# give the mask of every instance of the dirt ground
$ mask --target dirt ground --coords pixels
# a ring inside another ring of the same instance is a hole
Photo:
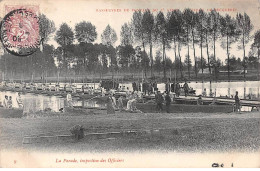
[[[110,151],[129,152],[155,151],[166,152],[170,151],[177,152],[231,151],[237,151],[241,152],[248,151],[255,151],[259,150],[260,144],[260,115],[256,112],[238,114],[234,113],[225,114],[223,113],[208,114],[202,113],[135,113],[117,113],[113,115],[108,115],[103,111],[93,111],[83,115],[64,114],[58,115],[49,115],[39,117],[19,118],[0,118],[0,149],[24,149],[28,150],[76,152],[80,151],[89,152],[106,152]],[[121,131],[126,130],[135,130],[140,131],[151,130],[155,130],[154,134],[140,134],[128,137],[121,137],[114,139],[104,139],[92,140],[85,138],[78,141],[73,140],[65,140],[59,143],[55,142],[41,143],[23,144],[23,137],[28,136],[55,135],[70,135],[69,129],[76,124],[82,125],[85,129],[85,133]],[[156,130],[163,130],[157,133]]]

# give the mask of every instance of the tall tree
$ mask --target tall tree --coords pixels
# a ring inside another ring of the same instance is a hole
[[[252,47],[256,47],[257,49],[257,54],[258,58],[257,63],[257,80],[259,80],[259,72],[260,66],[259,68],[260,61],[259,56],[260,58],[260,30],[256,31],[256,32],[254,36],[254,43],[253,41]]]
[[[56,51],[56,54],[61,55],[62,68],[66,69],[65,70],[65,72],[67,72],[69,61],[67,53],[68,53],[67,48],[69,46],[73,43],[74,39],[74,34],[72,30],[66,23],[62,23],[59,29],[56,33],[55,39],[56,41],[60,46]]]
[[[176,76],[178,76],[178,72],[179,70],[182,76],[181,66],[182,66],[180,62],[182,61],[177,58],[180,58],[181,60],[181,56],[177,54],[177,50],[180,50],[182,40],[181,39],[182,36],[184,32],[184,30],[182,26],[183,24],[182,14],[180,10],[175,10],[172,12],[167,13],[167,29],[168,37],[169,41],[174,43],[174,55],[175,57],[174,66],[176,74]]]
[[[211,25],[211,21],[210,16],[209,18],[207,14],[205,29],[205,42],[207,55],[208,63],[207,63],[208,65],[210,77],[210,81],[211,79],[212,72],[211,69],[211,63],[209,51],[209,43],[210,37]]]
[[[116,60],[115,61],[116,57],[116,51],[114,47],[113,47],[118,38],[117,39],[117,35],[114,29],[109,26],[111,25],[107,25],[107,26],[103,32],[101,36],[102,44],[107,46],[108,50],[107,48],[107,54],[111,62],[110,62],[112,70],[112,79],[114,82],[114,72]]]
[[[202,77],[203,75],[204,64],[203,62],[205,61],[203,57],[203,45],[205,41],[205,36],[207,20],[207,15],[201,8],[198,13],[198,20],[197,25],[196,25],[199,37],[200,45],[200,64],[201,68],[200,66],[202,73]]]
[[[164,71],[163,69],[164,77],[165,82],[166,80],[166,67],[165,58],[166,54],[165,56],[165,51],[167,44],[167,31],[166,22],[164,14],[160,11],[157,15],[155,19],[156,23],[155,21],[155,39],[160,47],[161,44],[162,46],[163,55]]]
[[[76,47],[74,48],[76,49],[75,54],[77,54],[78,58],[80,58],[80,61],[83,61],[83,65],[82,63],[83,69],[85,74],[87,74],[87,58],[91,58],[89,55],[92,53],[88,50],[93,50],[92,45],[89,43],[93,43],[97,38],[97,35],[96,28],[92,23],[84,21],[81,22],[76,24],[75,29],[75,38],[77,39],[80,44]],[[79,68],[77,67],[74,69],[78,70]]]
[[[74,34],[72,30],[66,23],[62,23],[59,29],[56,33],[55,39],[56,41],[61,47],[66,47],[64,46],[69,45],[73,43],[74,38]]]
[[[194,12],[190,9],[185,9],[183,13],[184,26],[185,34],[184,33],[185,39],[184,38],[185,42],[185,43],[187,46],[187,61],[190,61],[190,52],[189,54],[190,46],[190,42],[191,30],[195,31],[193,29],[195,25],[195,16]],[[188,76],[190,80],[190,65],[187,65],[188,71]],[[195,58],[195,55],[194,56]]]
[[[158,51],[157,49],[154,63],[154,67],[155,69],[159,74],[160,76],[161,68],[163,67],[161,62],[162,60],[162,54],[159,49]]]
[[[120,34],[121,36],[121,46],[118,46],[117,49],[118,55],[119,57],[118,64],[121,65],[121,69],[130,69],[130,66],[133,66],[134,61],[134,57],[135,51],[132,45],[133,43],[133,38],[132,25],[130,24],[124,23],[124,25],[122,25]]]
[[[142,20],[142,24],[144,36],[144,41],[148,43],[150,47],[150,54],[151,70],[151,78],[153,75],[153,55],[152,51],[153,45],[153,40],[152,40],[154,32],[154,17],[152,13],[151,14],[150,10],[146,10],[143,15]]]
[[[44,78],[47,77],[48,74],[55,71],[56,69],[55,63],[54,60],[54,55],[55,49],[53,45],[46,45],[44,46],[43,55],[45,60],[43,68],[44,68]]]
[[[194,66],[195,76],[197,80],[198,68],[197,59],[196,55],[196,51],[195,44],[199,43],[198,42],[198,33],[196,25],[198,22],[198,15],[197,13],[193,13],[191,23],[190,22],[191,26],[191,30],[192,42],[193,52],[194,62]]]
[[[39,17],[39,32],[41,39],[41,47],[43,47],[43,45],[47,43],[50,38],[51,34],[55,32],[56,29],[55,26],[54,22],[46,17],[44,14],[40,14]]]
[[[179,60],[178,61],[179,61],[178,66],[180,72],[181,78],[182,80],[183,78],[183,67],[181,54],[180,52],[185,41],[185,33],[184,24],[183,15],[180,10],[174,10],[177,22],[177,35],[178,49],[177,47],[178,51],[178,56]],[[177,65],[177,61],[175,62]]]
[[[192,66],[191,61],[191,60],[187,54],[185,57],[184,63],[185,65],[185,67],[190,68]]]
[[[133,14],[132,21],[134,36],[134,40],[136,44],[142,43],[141,44],[143,47],[144,52],[145,50],[145,46],[144,35],[144,31],[142,23],[143,13],[142,15],[141,11],[135,11]]]
[[[199,58],[198,61],[198,66],[201,70],[202,71],[203,71],[203,68],[204,70],[207,66],[206,67],[207,62],[205,58]],[[202,72],[201,73],[204,74]],[[201,60],[202,60],[202,61],[201,62]]]
[[[227,61],[228,75],[228,79],[230,82],[230,49],[231,44],[235,42],[236,41],[238,37],[238,33],[236,27],[236,22],[234,18],[231,18],[231,16],[227,14],[225,15],[227,16],[220,18],[221,30],[221,34],[223,37],[221,44],[222,48],[225,49],[226,49],[227,57]]]
[[[149,66],[150,59],[148,55],[145,51],[141,51],[141,67],[144,68],[148,68]]]
[[[135,51],[133,47],[131,46],[133,45],[128,45],[124,46],[119,46],[117,47],[119,56],[119,63],[121,64],[121,68],[123,69],[127,69],[129,68],[132,61],[133,61],[133,57],[135,53]]]
[[[168,57],[166,56],[165,60],[166,66],[166,70],[171,70],[173,64],[172,60]]]
[[[97,38],[97,36],[96,27],[89,22],[83,21],[84,22],[77,23],[75,27],[75,37],[78,41],[79,42],[90,43],[94,42]]]
[[[122,25],[120,34],[121,40],[121,44],[122,46],[131,45],[133,44],[133,36],[132,29],[130,24],[124,23],[124,25]]]
[[[216,43],[219,38],[220,34],[220,16],[218,12],[215,9],[210,12],[208,18],[209,16],[209,31],[210,35],[209,37],[213,43],[213,60],[211,60],[211,62],[214,68],[214,74],[216,80],[217,78],[217,68],[216,68],[218,64],[217,65],[216,52]]]
[[[111,25],[107,25],[107,26],[103,32],[101,36],[102,44],[105,45],[110,46],[114,46],[114,45],[118,38],[117,39],[117,35],[114,29],[109,26]]]
[[[134,34],[134,38],[135,44],[141,44],[141,45],[143,48],[144,54],[146,54],[145,43],[144,33],[144,29],[142,23],[142,21],[143,15],[141,11],[136,11],[133,13],[132,22],[133,30]],[[145,78],[146,76],[146,66],[145,64],[144,70]],[[140,56],[144,56],[146,55],[142,55]]]
[[[250,39],[250,34],[253,28],[253,24],[252,24],[249,16],[248,16],[245,12],[243,16],[241,13],[238,13],[236,17],[237,22],[237,26],[241,34],[241,37],[240,35],[239,40],[240,44],[239,49],[243,49],[243,58],[245,59],[245,52],[246,46]],[[244,81],[246,78],[246,65],[245,60],[244,61],[243,59],[244,75]]]

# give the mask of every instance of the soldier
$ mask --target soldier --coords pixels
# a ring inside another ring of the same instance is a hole
[[[158,111],[160,112],[163,110],[163,106],[162,108],[163,105],[162,106],[163,101],[164,100],[162,95],[160,91],[159,90],[155,97],[156,102],[157,106],[156,106]]]
[[[238,91],[236,91],[235,100],[235,108],[236,112],[240,112],[239,113],[241,112],[240,104],[240,100],[238,96]]]
[[[158,90],[157,86],[157,82],[155,81],[153,84],[153,85],[154,91],[153,89],[154,92]]]
[[[123,97],[121,95],[118,99],[118,107],[120,112],[123,111]]]
[[[113,101],[111,95],[109,95],[107,101],[107,114],[115,114],[115,110],[113,106]]]
[[[19,92],[17,97],[16,100],[18,104],[19,108],[23,108],[23,104],[20,94],[20,92]]]
[[[178,81],[176,84],[175,92],[176,90],[176,96],[179,97],[180,95],[180,85]]]
[[[72,101],[72,97],[70,93],[71,92],[69,92],[66,97],[68,107],[73,107]]]
[[[203,95],[199,95],[199,98],[197,100],[197,105],[203,105],[202,96]]]
[[[171,92],[175,92],[175,83],[174,81],[171,85]]]
[[[5,94],[5,98],[3,102],[3,106],[4,108],[8,108],[8,96],[6,95]]]
[[[168,113],[170,113],[170,108],[171,98],[169,94],[169,93],[168,91],[165,97],[166,111]]]
[[[13,106],[12,100],[12,96],[9,96],[9,101],[8,99],[7,104],[8,108],[12,108]]]
[[[202,96],[206,97],[207,95],[206,89],[205,87],[202,93]]]
[[[185,82],[183,87],[184,89],[185,96],[186,98],[189,93],[189,87],[186,81]]]

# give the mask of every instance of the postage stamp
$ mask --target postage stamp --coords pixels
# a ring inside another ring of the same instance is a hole
[[[2,22],[0,35],[1,33],[1,40],[5,49],[10,53],[17,56],[26,56],[30,55],[35,52],[38,48],[40,43],[39,28],[39,18],[37,14],[37,8],[35,7],[29,6],[28,8],[25,6],[19,6],[21,7],[15,6],[6,6],[5,10],[6,14]]]

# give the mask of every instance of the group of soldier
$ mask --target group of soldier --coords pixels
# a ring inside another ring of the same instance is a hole
[[[8,108],[9,109],[13,108],[13,101],[12,96],[9,96],[9,98],[6,94],[2,103],[2,100],[0,100],[0,105],[4,107],[4,108]],[[20,92],[18,92],[18,96],[16,97],[16,101],[18,105],[19,108],[23,108],[23,102],[21,97]]]
[[[169,113],[170,113],[170,108],[171,98],[169,94],[169,92],[166,92],[165,96],[163,97],[162,93],[159,91],[158,91],[155,96],[156,107],[157,111],[161,112],[162,110],[163,112],[163,104],[165,101],[166,112]]]
[[[150,81],[151,82],[146,81],[141,84],[138,81],[137,83],[135,82],[132,83],[133,91],[138,91],[143,90],[141,91],[145,94],[143,95],[149,95],[155,93],[157,91],[158,91],[157,83],[155,80],[154,82]],[[175,93],[178,98],[180,96],[181,88],[180,83],[178,82],[174,83],[176,82],[170,83],[169,80],[166,84],[165,82],[165,90],[166,92],[170,92]],[[187,96],[189,93],[189,87],[186,81],[185,82],[183,86],[185,96]]]

